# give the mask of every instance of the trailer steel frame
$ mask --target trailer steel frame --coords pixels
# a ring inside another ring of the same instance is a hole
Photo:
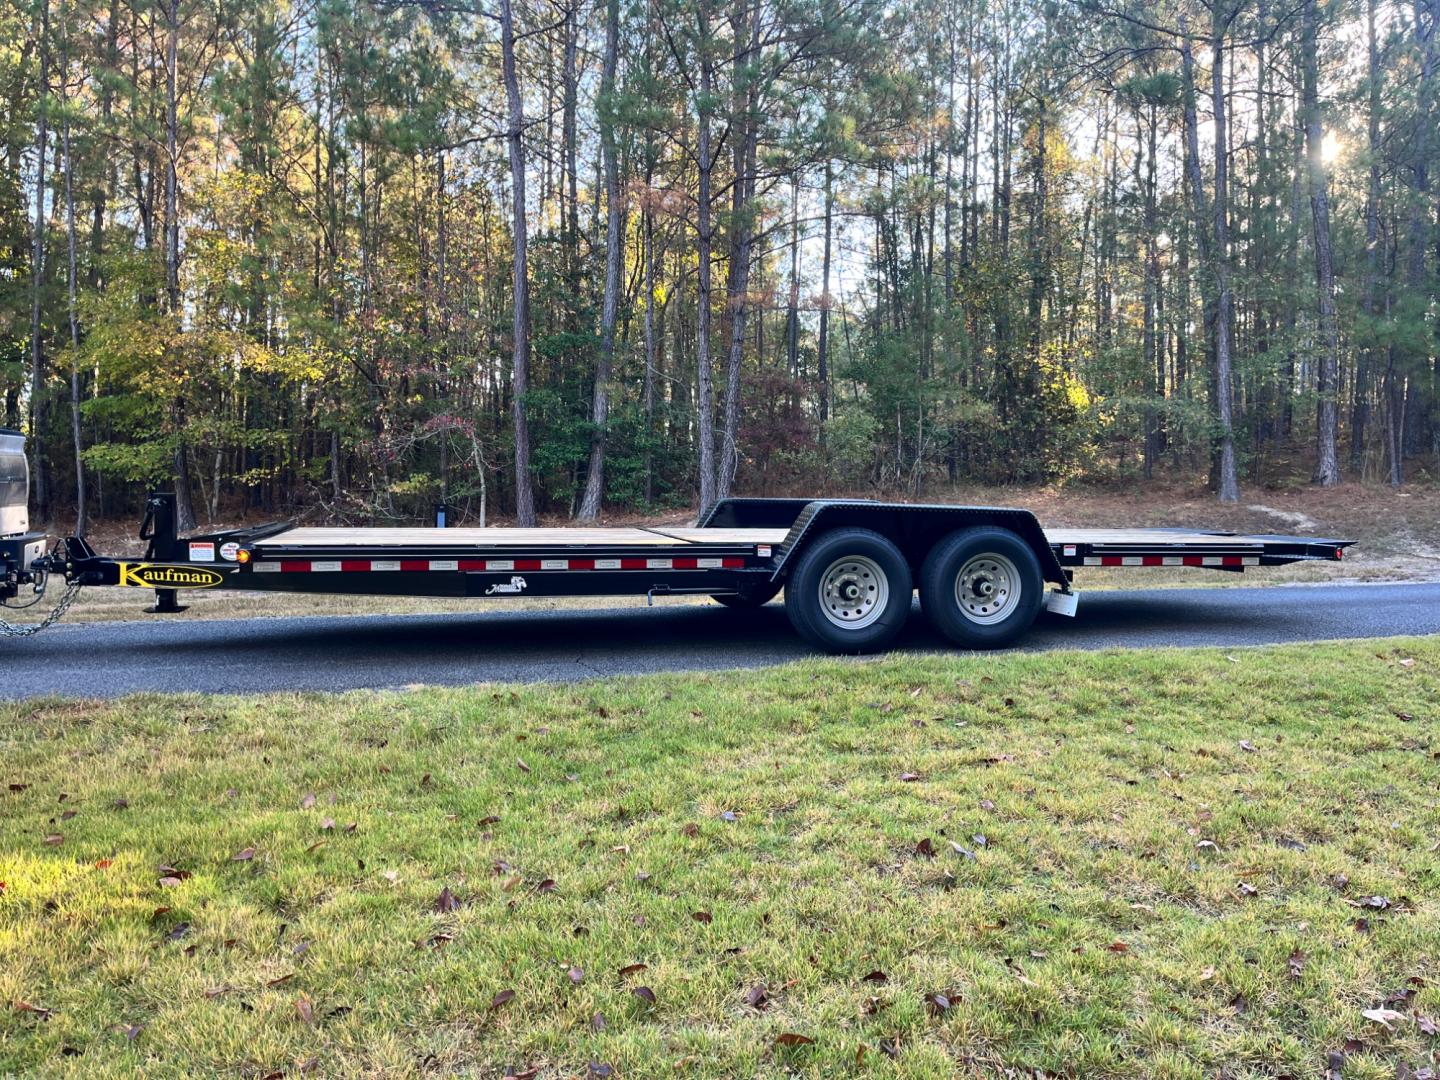
[[[981,589],[968,599],[955,592],[958,606],[984,612],[992,592],[1017,613],[997,629],[950,621],[949,635],[960,644],[984,647],[1009,644],[1027,629],[1042,605],[1073,615],[1072,581],[1075,570],[1088,567],[1186,566],[1233,572],[1300,561],[1339,560],[1351,541],[1277,535],[1243,535],[1180,529],[1044,530],[1030,511],[1000,507],[925,505],[850,500],[726,498],[706,510],[694,528],[506,529],[304,529],[285,522],[182,536],[177,532],[174,494],[152,493],[140,532],[147,551],[138,560],[104,556],[79,537],[63,538],[49,555],[38,556],[37,533],[0,537],[0,600],[15,596],[22,583],[42,591],[47,578],[58,575],[73,585],[135,587],[155,591],[154,613],[180,612],[180,593],[193,589],[474,598],[701,594],[737,607],[758,606],[786,587],[787,607],[798,630],[820,647],[838,651],[869,651],[888,642],[909,609],[908,598],[917,587],[925,605],[946,604],[946,589],[934,585],[933,553],[960,545],[1001,554],[983,555],[967,586],[957,578],[953,589]],[[847,627],[864,630],[845,597],[866,604],[866,593],[889,596],[891,578],[906,602],[866,635],[846,634]],[[827,568],[810,565],[821,548],[858,553]],[[819,601],[791,594],[800,575],[809,596],[823,571]],[[869,576],[883,577],[876,594]],[[1055,587],[1047,600],[1043,582]]]

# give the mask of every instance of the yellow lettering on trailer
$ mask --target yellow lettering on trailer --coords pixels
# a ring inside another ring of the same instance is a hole
[[[202,588],[211,587],[224,583],[226,575],[218,571],[200,567],[121,562],[117,564],[119,573],[118,586],[174,589],[179,588]]]

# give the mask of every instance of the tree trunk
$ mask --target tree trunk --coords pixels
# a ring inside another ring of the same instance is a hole
[[[1216,483],[1220,502],[1237,502],[1239,497],[1238,478],[1233,436],[1233,405],[1231,339],[1232,301],[1228,261],[1228,173],[1226,139],[1225,99],[1223,87],[1223,37],[1218,33],[1212,39],[1212,101],[1215,111],[1216,160],[1215,165],[1216,198],[1213,209],[1209,204],[1200,165],[1193,53],[1183,18],[1180,35],[1184,100],[1184,126],[1191,209],[1201,260],[1206,269],[1205,306],[1210,316],[1206,320],[1214,367],[1214,412],[1218,430],[1215,455]]]
[[[1212,63],[1211,77],[1213,118],[1215,135],[1215,182],[1213,259],[1217,293],[1215,336],[1216,409],[1219,431],[1219,463],[1218,498],[1223,504],[1239,501],[1238,470],[1233,429],[1233,298],[1229,256],[1229,164],[1227,102],[1224,84],[1224,32],[1219,9],[1216,5],[1211,43]]]
[[[564,49],[562,67],[562,129],[564,180],[567,190],[566,200],[565,245],[566,270],[572,297],[572,313],[579,308],[580,280],[577,139],[578,102],[577,94],[578,0],[571,0],[564,22]]]
[[[71,431],[76,483],[76,521],[74,535],[83,537],[88,529],[87,497],[84,467],[80,413],[79,357],[80,337],[77,298],[77,242],[72,150],[67,88],[69,32],[65,6],[62,0],[61,15],[63,53],[61,88],[65,110],[62,131],[63,173],[66,204],[67,247],[68,263],[67,286],[68,314],[71,350],[70,376]]]
[[[711,141],[711,123],[713,108],[713,60],[710,53],[712,47],[707,6],[708,0],[701,0],[698,9],[699,92],[697,98],[698,125],[697,140],[698,201],[697,210],[697,397],[699,456],[699,495],[702,512],[716,500],[716,467],[714,451],[713,377],[711,359],[711,264],[713,237],[711,192],[714,157]]]
[[[1137,109],[1135,116],[1137,132],[1137,174],[1140,170],[1140,160],[1144,160],[1143,188],[1143,237],[1144,261],[1142,307],[1142,352],[1147,370],[1153,373],[1145,419],[1143,473],[1145,479],[1151,479],[1160,454],[1160,407],[1165,392],[1163,362],[1156,364],[1157,317],[1156,313],[1159,290],[1159,261],[1156,237],[1157,225],[1156,180],[1157,127],[1155,107],[1150,105],[1148,125],[1142,125],[1141,111]]]
[[[1313,482],[1321,486],[1336,486],[1341,480],[1337,454],[1338,428],[1338,338],[1335,309],[1335,286],[1330,227],[1327,174],[1323,158],[1323,135],[1318,98],[1318,23],[1317,0],[1305,0],[1302,19],[1302,88],[1314,239],[1318,326],[1321,348],[1317,390],[1317,461]]]
[[[798,168],[792,177],[790,246],[789,259],[789,286],[787,300],[786,329],[787,368],[792,379],[798,379],[799,373],[799,209],[800,173]]]
[[[731,282],[727,305],[731,313],[731,337],[727,360],[721,455],[716,482],[716,499],[723,499],[730,493],[739,465],[738,432],[741,405],[741,373],[749,305],[748,292],[754,230],[751,218],[756,187],[756,163],[758,126],[755,78],[741,58],[742,32],[749,21],[749,42],[744,51],[751,56],[758,54],[759,6],[755,5],[752,18],[747,19],[746,6],[752,0],[738,0],[734,20],[735,57],[733,66],[732,97],[735,114],[731,124],[740,124],[739,137],[733,132],[734,191],[732,219]]]
[[[164,255],[165,261],[166,309],[173,324],[172,330],[178,341],[183,316],[179,286],[180,238],[178,207],[179,190],[178,171],[178,68],[179,0],[171,0],[165,9],[167,26],[165,61],[166,150]],[[173,457],[173,470],[176,500],[176,527],[181,532],[193,530],[196,525],[186,440],[186,405],[183,389],[171,406],[176,441]]]
[[[37,512],[41,521],[48,521],[51,512],[47,464],[44,449],[45,358],[42,338],[46,219],[44,206],[48,141],[48,95],[50,47],[48,0],[41,0],[40,25],[40,65],[37,96],[38,110],[36,146],[37,162],[31,273],[32,279],[30,437],[33,460],[32,472]]]
[[[1407,236],[1407,284],[1416,305],[1422,309],[1430,304],[1427,252],[1431,229],[1430,158],[1434,137],[1432,116],[1433,76],[1437,61],[1434,43],[1437,31],[1435,15],[1426,18],[1425,10],[1434,0],[1415,0],[1413,32],[1420,59],[1416,94],[1415,123],[1409,168],[1411,188]],[[1403,457],[1414,448],[1424,417],[1423,389],[1429,380],[1425,371],[1430,359],[1430,350],[1422,346],[1411,357],[1400,423],[1396,425],[1396,460],[1392,470],[1392,482],[1398,484],[1403,476]]]
[[[822,259],[822,280],[817,349],[817,375],[819,383],[819,414],[822,444],[825,437],[825,430],[830,414],[829,327],[831,303],[830,284],[832,249],[834,194],[833,189],[833,159],[827,154],[825,165],[823,244]]]
[[[606,42],[598,107],[607,209],[605,282],[602,309],[600,346],[597,358],[592,407],[593,429],[587,480],[578,515],[581,520],[591,521],[598,518],[604,494],[605,427],[608,422],[609,388],[614,350],[622,263],[622,207],[615,135],[616,75],[619,27],[619,0],[607,0]]]
[[[647,145],[645,185],[647,196],[643,211],[644,279],[645,298],[644,315],[644,346],[645,364],[642,396],[644,415],[644,497],[647,507],[654,502],[654,490],[653,447],[655,439],[655,392],[657,348],[657,338],[655,320],[655,278],[654,215],[649,196],[653,175],[653,154]]]
[[[1363,468],[1366,436],[1371,412],[1371,383],[1377,364],[1374,321],[1378,315],[1379,265],[1379,207],[1381,195],[1380,116],[1382,105],[1382,82],[1376,21],[1378,0],[1367,0],[1368,87],[1367,145],[1370,162],[1365,213],[1366,231],[1366,266],[1362,308],[1368,323],[1364,329],[1365,344],[1358,357],[1353,399],[1350,457],[1352,470],[1358,472]]]
[[[525,399],[528,392],[529,311],[527,229],[525,188],[526,178],[523,141],[524,117],[516,70],[512,0],[500,0],[503,75],[508,107],[507,143],[512,185],[512,222],[514,251],[512,285],[513,304],[512,420],[513,424],[516,516],[520,527],[533,527],[536,519],[530,461],[530,441]]]

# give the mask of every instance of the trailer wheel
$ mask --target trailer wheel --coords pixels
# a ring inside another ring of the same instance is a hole
[[[751,588],[738,593],[728,594],[712,594],[711,598],[725,607],[737,610],[753,610],[763,606],[779,594],[782,586],[778,583],[765,582],[763,586]]]
[[[919,589],[923,610],[935,628],[956,644],[969,648],[998,648],[1010,645],[1030,627],[1043,604],[1043,576],[1035,553],[1018,535],[1004,528],[980,527],[955,532],[937,543],[923,562]]]
[[[858,653],[882,649],[902,629],[910,610],[914,590],[908,564],[899,549],[887,538],[870,530],[849,528],[830,531],[816,538],[802,555],[785,586],[785,606],[792,625],[805,640],[827,652]]]

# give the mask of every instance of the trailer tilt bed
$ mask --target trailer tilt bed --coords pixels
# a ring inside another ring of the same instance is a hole
[[[1044,530],[1029,511],[990,507],[897,504],[851,500],[727,499],[710,508],[695,527],[558,528],[297,528],[285,523],[181,537],[176,534],[174,495],[152,494],[140,536],[149,543],[143,559],[105,558],[78,537],[65,538],[46,554],[44,535],[27,532],[23,443],[14,433],[0,433],[0,601],[14,601],[26,585],[38,597],[51,577],[63,577],[69,587],[60,612],[79,586],[122,586],[156,591],[155,612],[179,612],[178,591],[205,588],[287,592],[452,597],[571,596],[701,594],[734,608],[758,608],[784,589],[786,610],[796,630],[813,645],[832,652],[866,652],[883,648],[905,624],[917,590],[925,616],[960,647],[1008,646],[1027,630],[1042,607],[1073,615],[1072,570],[1089,566],[1188,566],[1231,571],[1309,560],[1339,560],[1349,540],[1160,529]]]

